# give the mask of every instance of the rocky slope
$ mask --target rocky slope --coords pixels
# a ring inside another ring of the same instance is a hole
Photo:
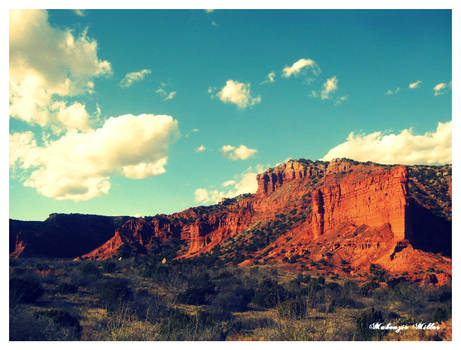
[[[175,245],[179,248],[177,258],[189,258],[209,252],[229,263],[246,265],[284,263],[293,268],[318,270],[324,273],[351,276],[365,276],[372,265],[378,265],[391,273],[443,280],[451,276],[451,165],[435,167],[421,166],[388,166],[342,159],[325,162],[300,159],[280,165],[257,176],[258,190],[254,195],[244,195],[231,199],[224,199],[217,205],[189,209],[180,213],[136,219],[132,218],[116,229],[105,243],[80,255],[80,259],[105,259],[121,256],[149,254],[165,244]],[[15,252],[21,250],[21,241],[16,240]],[[423,277],[430,271],[434,277]]]

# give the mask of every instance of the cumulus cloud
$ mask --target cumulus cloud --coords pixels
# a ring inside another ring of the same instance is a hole
[[[231,198],[237,196],[241,194],[250,193],[255,193],[257,190],[257,184],[256,177],[257,173],[250,167],[243,173],[235,177],[237,180],[231,180],[225,181],[222,185],[223,189],[210,189],[200,188],[195,191],[195,202],[205,204],[208,203],[215,203],[219,201],[224,198]]]
[[[195,198],[195,202],[204,204],[212,202],[215,203],[219,201],[223,198],[225,197],[225,193],[221,191],[215,190],[208,190],[204,188],[199,188],[194,192]]]
[[[296,76],[302,72],[305,72],[310,70],[316,75],[320,74],[320,69],[316,63],[316,62],[311,59],[309,59],[301,58],[290,66],[287,66],[283,68],[283,76],[287,78],[291,77],[292,75]]]
[[[250,90],[250,83],[242,83],[237,81],[231,80],[227,80],[226,85],[215,95],[211,95],[218,97],[222,102],[227,103],[232,103],[236,105],[241,109],[249,107],[261,102],[261,96],[253,97]],[[209,88],[208,91],[210,94],[214,94],[215,88]]]
[[[69,29],[60,29],[50,26],[47,12],[43,10],[10,10],[10,115],[30,123],[35,123],[44,126],[49,123],[52,116],[50,106],[60,98],[72,97],[83,94],[91,94],[94,90],[94,78],[108,76],[112,73],[110,62],[98,59],[98,49],[96,40],[88,38],[86,30],[77,35]]]
[[[417,164],[444,164],[452,162],[452,123],[450,121],[445,123],[439,122],[436,130],[422,135],[417,135],[413,133],[412,129],[404,129],[398,134],[385,134],[379,131],[368,134],[357,135],[351,132],[346,141],[330,150],[322,159],[327,161],[337,158],[345,157],[360,161],[371,161],[384,164],[406,164],[410,165]]]
[[[120,81],[120,87],[125,88],[132,86],[132,84],[138,81],[140,81],[144,79],[146,75],[151,74],[151,70],[149,69],[143,69],[140,71],[127,73],[124,78]]]
[[[387,90],[385,94],[388,95],[394,95],[398,93],[399,93],[400,89],[400,87],[397,87],[397,88],[393,90],[389,89]]]
[[[59,121],[67,130],[80,130],[84,131],[88,129],[88,125],[89,115],[84,105],[80,103],[76,102],[69,106],[67,106],[64,102],[60,101],[53,104],[50,109],[57,112],[56,114]],[[101,113],[98,105],[97,107],[97,113]]]
[[[165,172],[165,167],[168,157],[169,147],[179,136],[177,121],[170,116],[162,115],[143,114],[138,116],[130,115],[109,118],[101,128],[84,132],[70,131],[62,137],[54,141],[47,142],[43,145],[38,145],[31,132],[17,133],[10,136],[10,165],[14,170],[19,168],[25,171],[27,175],[24,185],[35,189],[44,196],[57,199],[86,200],[108,193],[110,188],[110,175],[120,175],[134,179],[139,179],[159,175]]]
[[[206,147],[203,145],[198,146],[200,147],[195,148],[195,151],[198,152],[202,152],[206,150]]]
[[[244,145],[239,145],[241,146],[237,147],[230,145],[224,145],[221,149],[224,157],[226,157],[233,160],[244,160],[254,155],[257,151],[256,149],[251,149]]]
[[[451,83],[448,83],[448,84],[441,82],[443,83],[439,83],[433,87],[434,92],[434,96],[437,96],[442,95],[446,93],[449,87],[451,87]]]
[[[423,83],[421,82],[423,81],[420,80],[416,81],[412,83],[409,84],[409,88],[412,89],[414,89],[420,87],[420,85]]]

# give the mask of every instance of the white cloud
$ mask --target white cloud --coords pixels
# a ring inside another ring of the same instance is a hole
[[[84,10],[79,9],[75,9],[74,12],[77,16],[83,17],[87,15],[86,14]]]
[[[250,193],[255,193],[257,190],[257,184],[256,177],[257,173],[250,167],[243,173],[235,177],[238,181],[234,180],[230,180],[223,182],[222,187],[228,188],[232,186],[232,189],[212,190],[208,190],[204,188],[200,188],[195,191],[195,201],[202,204],[209,203],[215,203],[219,201],[224,198],[232,198],[241,194]]]
[[[250,149],[246,146],[244,145],[240,145],[237,149],[235,146],[229,145],[223,145],[222,148],[223,156],[233,160],[237,160],[239,159],[244,160],[254,155],[257,151],[256,149]]]
[[[392,90],[388,89],[385,94],[388,95],[393,95],[397,94],[400,90],[400,87],[398,87],[394,90]]]
[[[237,105],[241,110],[261,102],[261,96],[253,97],[251,96],[250,87],[250,83],[247,84],[232,80],[227,80],[226,84],[215,96],[219,98],[222,102],[227,103],[232,103]],[[208,88],[208,93],[213,94],[215,90],[214,88]]]
[[[418,88],[422,83],[422,82],[423,81],[420,80],[416,81],[412,83],[409,84],[409,88],[412,89]]]
[[[222,187],[227,187],[233,185],[235,185],[236,181],[235,183],[235,180],[227,180],[229,181],[225,181],[222,185]]]
[[[143,69],[140,71],[127,73],[124,78],[120,81],[120,87],[124,88],[128,88],[129,87],[134,83],[138,81],[140,81],[144,79],[146,75],[151,74],[151,70],[149,69]]]
[[[69,29],[60,29],[51,27],[48,21],[48,13],[44,10],[10,10],[10,115],[30,123],[35,123],[44,126],[50,122],[51,116],[50,105],[61,98],[94,93],[94,78],[106,76],[112,74],[110,62],[99,59],[97,53],[97,42],[87,37],[87,30],[77,36]]]
[[[443,164],[452,162],[452,123],[450,121],[445,123],[439,122],[437,130],[433,132],[428,132],[422,135],[415,135],[411,129],[404,129],[398,134],[385,134],[379,131],[368,134],[357,135],[350,133],[346,141],[330,150],[322,159],[327,161],[337,158],[345,157],[360,161],[372,161],[384,164]]]
[[[38,146],[31,132],[21,133],[10,135],[10,165],[13,169],[22,168],[30,173],[24,183],[25,186],[34,188],[42,195],[56,199],[87,200],[108,193],[110,188],[110,175],[122,175],[129,178],[139,179],[157,175],[164,173],[169,151],[169,145],[179,137],[177,122],[171,116],[144,114],[138,116],[130,115],[125,115],[108,119],[101,128],[84,132],[71,131],[56,141],[47,142],[42,146]]]
[[[445,83],[439,83],[433,87],[434,92],[434,96],[437,96],[442,95],[446,93],[449,87],[450,88],[451,86],[451,82],[447,84]]]
[[[164,168],[167,163],[167,157],[163,157],[154,162],[143,162],[133,165],[129,165],[122,167],[122,172],[127,178],[138,179],[142,179],[147,177],[156,176],[162,174],[166,172],[165,168]]]
[[[297,61],[290,66],[287,66],[283,68],[283,76],[287,78],[292,76],[292,75],[296,76],[303,71],[312,70],[312,72],[316,75],[320,74],[320,69],[316,63],[312,59],[308,59],[302,58]]]
[[[171,100],[175,97],[176,93],[176,91],[168,91],[164,88],[166,88],[166,83],[161,83],[161,87],[158,88],[155,92],[162,97],[163,97],[164,101]]]
[[[203,145],[201,145],[194,150],[197,152],[202,152],[206,150],[206,147]]]
[[[209,190],[202,188],[200,188],[195,191],[195,202],[199,203],[203,203],[203,204],[212,202],[215,203],[225,197],[225,193],[221,191],[215,190]]]
[[[321,98],[322,100],[327,99],[329,98],[331,94],[335,92],[338,88],[337,83],[338,85],[338,80],[336,77],[332,77],[332,78],[326,80],[326,81],[323,85],[323,87],[321,91]]]
[[[266,80],[265,80],[260,84],[273,83],[275,82],[275,79],[276,73],[272,71],[273,72],[271,72],[266,76]]]
[[[85,106],[80,103],[76,102],[69,106],[68,106],[63,102],[56,102],[51,106],[51,110],[57,111],[57,118],[62,125],[68,130],[80,130],[84,131],[88,129],[88,122],[89,116],[86,110]],[[99,112],[100,114],[100,109],[97,109]]]

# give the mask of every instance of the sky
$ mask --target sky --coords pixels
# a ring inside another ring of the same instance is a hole
[[[25,220],[45,220],[50,213],[82,213],[142,216],[177,212],[193,206],[213,204],[223,198],[256,191],[256,174],[289,159],[329,160],[340,157],[390,164],[447,164],[452,160],[452,65],[451,10],[49,10],[15,10],[10,12],[9,151],[9,214],[11,218]]]

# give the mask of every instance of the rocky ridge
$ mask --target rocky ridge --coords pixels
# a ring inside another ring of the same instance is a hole
[[[348,276],[363,276],[372,264],[378,264],[391,273],[398,274],[421,275],[431,269],[436,271],[435,279],[444,280],[451,275],[451,165],[439,167],[388,165],[355,162],[347,159],[339,159],[329,162],[305,160],[301,159],[280,165],[257,176],[258,190],[254,195],[245,195],[232,199],[226,199],[213,206],[191,208],[176,214],[142,218],[130,218],[115,230],[105,243],[79,255],[79,259],[107,259],[124,255],[145,255],[165,244],[176,244],[178,249],[177,259],[190,258],[207,253],[216,255],[230,263],[251,264],[285,264],[293,268],[308,269]],[[12,256],[20,256],[27,242],[16,237]]]

